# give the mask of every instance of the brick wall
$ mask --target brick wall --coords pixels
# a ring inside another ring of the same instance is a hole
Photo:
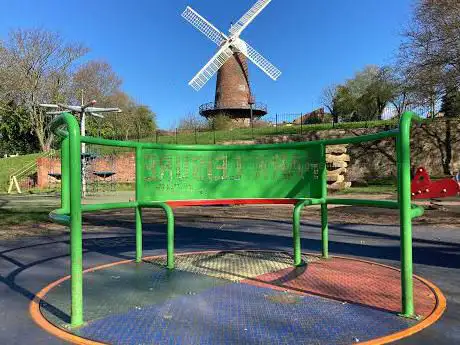
[[[116,173],[113,176],[113,180],[119,183],[130,183],[135,181],[135,153],[127,153],[119,155],[105,156],[88,161],[87,168],[88,180],[93,181],[97,179],[103,180],[103,178],[97,176],[92,172],[107,172],[112,171]],[[52,184],[60,181],[48,175],[50,173],[61,173],[60,159],[50,158],[37,158],[37,188],[45,188]]]

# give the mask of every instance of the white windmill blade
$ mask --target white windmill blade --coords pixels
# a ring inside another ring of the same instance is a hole
[[[281,74],[281,71],[272,64],[251,46],[242,39],[238,38],[234,40],[233,45],[235,47],[250,60],[257,66],[267,74],[272,80],[277,80]]]
[[[80,106],[75,106],[62,104],[58,104],[60,107],[65,109],[77,112],[81,112],[82,111],[82,107]]]
[[[183,19],[184,18],[197,29],[219,46],[229,38],[221,32],[208,21],[191,8],[188,6],[182,14]]]
[[[258,0],[236,23],[231,26],[230,30],[231,36],[238,37],[242,32],[255,18],[272,0]]]
[[[88,107],[84,110],[87,112],[120,112],[120,109],[118,108],[102,108],[92,107]]]
[[[100,118],[104,118],[106,116],[92,112],[90,112],[90,115]]]
[[[228,42],[218,50],[218,51],[209,61],[195,76],[188,84],[197,91],[201,89],[205,85],[207,81],[213,77],[213,76],[224,63],[233,55],[233,51],[230,48]]]
[[[39,104],[40,107],[52,108],[56,109],[60,107],[59,106],[55,104]]]

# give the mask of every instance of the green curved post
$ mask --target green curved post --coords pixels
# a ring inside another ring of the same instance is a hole
[[[401,115],[399,130],[399,135],[396,140],[397,144],[396,153],[397,153],[398,191],[398,195],[400,218],[401,260],[401,277],[402,299],[402,314],[406,317],[412,317],[415,315],[413,297],[413,268],[412,245],[412,220],[411,191],[410,186],[411,182],[410,167],[410,139],[411,119],[415,114],[411,112],[407,112]]]
[[[165,212],[167,219],[167,268],[174,269],[175,265],[174,252],[174,228],[175,226],[173,209],[168,204],[163,202],[149,201],[143,201],[138,203],[138,207],[158,208],[162,208]]]
[[[307,199],[301,200],[294,206],[293,215],[293,243],[294,265],[298,266],[302,265],[301,252],[300,224],[301,211],[304,207],[312,205],[316,205],[321,204],[322,206],[325,202],[325,199],[321,198],[319,199]]]
[[[78,123],[74,116],[68,113],[64,113],[55,119],[51,124],[51,128],[53,131],[64,125],[67,131],[59,131],[64,137],[62,146],[61,159],[63,169],[61,174],[64,175],[63,190],[63,197],[70,198],[70,223],[71,267],[71,326],[77,327],[83,324],[83,274],[82,251],[81,186],[81,147],[79,127]],[[66,211],[67,201],[64,200],[61,207]]]
[[[69,202],[70,198],[70,172],[69,149],[70,151],[69,142],[69,136],[62,138],[61,147],[61,209],[66,213],[70,213],[70,206]]]

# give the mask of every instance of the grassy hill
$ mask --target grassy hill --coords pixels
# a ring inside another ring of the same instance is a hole
[[[9,178],[12,174],[16,172],[32,162],[36,161],[37,157],[41,156],[41,153],[36,153],[34,154],[24,155],[16,157],[0,158],[0,192],[6,192],[8,188]],[[35,172],[34,168],[31,173]]]
[[[252,131],[255,139],[262,137],[277,135],[297,135],[304,134],[308,132],[336,129],[380,128],[386,128],[384,127],[394,128],[398,126],[397,119],[387,120],[363,122],[345,122],[333,125],[329,123],[325,124],[297,125],[287,124],[281,124],[277,126],[268,126],[251,129],[252,128],[238,128],[231,130],[203,131],[185,130],[176,132],[172,131],[164,133],[155,136],[141,139],[141,141],[148,142],[156,142],[164,144],[172,144],[177,142],[179,144],[210,144],[214,143],[214,137],[216,143],[219,143],[228,141],[249,140],[253,138]]]

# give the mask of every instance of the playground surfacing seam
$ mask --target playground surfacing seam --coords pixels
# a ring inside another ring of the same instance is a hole
[[[293,268],[291,255],[283,252],[261,251],[212,251],[176,255],[176,269],[170,272],[164,268],[165,256],[147,257],[143,263],[126,262],[88,270],[84,276],[86,325],[72,331],[75,335],[101,343],[124,344],[219,344],[224,343],[281,344],[288,343],[311,344],[348,344],[369,341],[396,333],[411,335],[410,329],[421,325],[436,313],[440,316],[443,296],[438,293],[422,279],[414,277],[414,296],[416,312],[422,321],[404,318],[397,315],[400,309],[400,271],[391,267],[354,259],[337,257],[325,260],[315,255],[303,255],[304,266]],[[68,331],[70,306],[69,279],[62,281],[41,298],[40,309],[44,317],[55,326]]]

